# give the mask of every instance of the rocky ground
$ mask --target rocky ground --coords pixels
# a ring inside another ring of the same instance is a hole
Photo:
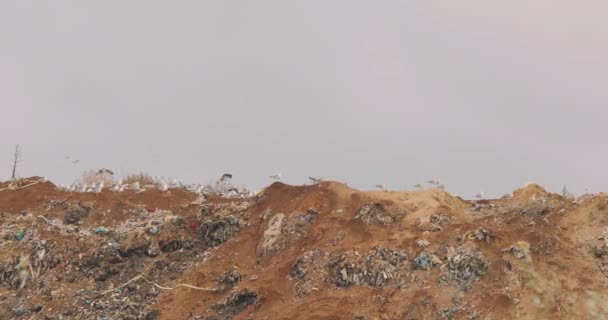
[[[498,200],[467,201],[437,189],[408,192],[361,192],[332,181],[303,186],[292,186],[276,182],[256,195],[245,198],[201,197],[182,189],[113,192],[106,190],[97,193],[68,192],[43,181],[18,190],[0,185],[0,319],[402,319],[608,319],[608,195],[587,195],[574,199],[548,193],[538,185],[529,185]]]

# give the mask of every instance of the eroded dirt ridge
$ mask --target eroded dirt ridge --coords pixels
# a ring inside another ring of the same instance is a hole
[[[332,181],[305,186],[290,186],[278,182],[252,197],[225,198],[210,196],[203,201],[191,192],[180,189],[92,193],[66,192],[45,181],[19,190],[0,190],[0,319],[441,319],[608,319],[608,196],[604,194],[588,195],[573,199],[549,193],[537,185],[529,185],[500,199],[465,201],[436,188],[411,192],[361,192]]]

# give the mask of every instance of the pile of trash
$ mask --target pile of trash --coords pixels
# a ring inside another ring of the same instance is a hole
[[[389,225],[402,220],[406,213],[399,212],[395,213],[388,212],[384,205],[380,203],[369,203],[362,206],[357,212],[355,218],[360,219],[367,224],[372,224]]]
[[[510,253],[515,257],[518,259],[522,259],[529,258],[530,254],[529,252],[530,246],[527,242],[522,241],[518,241],[515,245],[508,246],[508,247],[501,250],[501,251],[506,253]]]
[[[198,224],[197,228],[201,238],[206,244],[212,247],[218,246],[231,238],[242,229],[250,224],[245,220],[248,219],[247,209],[253,204],[249,202],[229,202],[218,204],[206,204],[202,205],[197,216]]]
[[[236,270],[232,270],[230,271],[224,272],[217,280],[217,286],[218,290],[223,292],[231,289],[239,283],[241,282],[242,278],[242,276],[240,272]]]
[[[455,250],[452,246],[447,248],[446,262],[440,267],[441,273],[440,281],[444,283],[456,282],[458,284],[465,290],[469,288],[478,278],[485,274],[488,268],[488,265],[482,253],[479,251],[465,245],[460,245]]]
[[[258,294],[254,291],[246,289],[236,292],[232,293],[221,302],[217,304],[212,306],[211,308],[215,313],[215,315],[206,318],[206,320],[230,320],[236,315],[240,313],[245,309],[251,305],[255,304],[258,299]]]
[[[481,241],[490,242],[492,236],[491,232],[483,228],[477,228],[476,230],[470,231],[466,233],[462,236],[462,240],[476,240]]]
[[[390,285],[403,285],[406,281],[410,271],[410,264],[407,260],[408,256],[406,250],[394,250],[380,246],[375,246],[367,254],[361,254],[356,251],[347,251],[335,256],[329,261],[328,266],[330,268],[331,282],[338,287],[349,287],[354,285],[358,286],[379,287]]]
[[[218,216],[231,215],[238,215],[242,216],[246,215],[246,211],[253,205],[253,202],[248,201],[244,201],[238,202],[234,202],[220,203],[204,203],[199,206],[200,207],[198,217],[199,220],[214,215]]]
[[[81,220],[87,216],[91,210],[91,206],[86,206],[80,203],[74,203],[62,202],[62,206],[65,211],[63,221],[67,224],[79,224]]]
[[[431,269],[431,268],[442,264],[441,260],[435,253],[421,252],[413,259],[412,264],[413,268],[417,270],[427,270]]]
[[[308,229],[320,212],[313,209],[309,209],[304,213],[294,212],[287,216],[285,214],[279,213],[275,214],[268,222],[267,227],[261,240],[258,245],[257,251],[259,256],[262,257],[268,256],[273,254],[301,239],[306,235]]]
[[[493,203],[488,202],[490,201],[480,201],[472,203],[470,209],[470,214],[477,216],[481,215],[500,214],[498,215],[513,214],[526,215],[536,217],[541,217],[546,215],[551,212],[557,212],[567,207],[569,203],[573,203],[572,199],[567,198],[557,195],[546,194],[533,197],[515,200],[513,199],[508,199],[511,201],[504,201]]]
[[[219,196],[225,198],[248,198],[253,196],[254,194],[252,191],[245,187],[239,186],[235,186],[229,181],[219,180],[214,183],[207,184],[203,186],[198,186],[194,192],[199,193],[205,196],[213,195],[214,196]],[[188,190],[190,188],[185,188]]]
[[[229,175],[209,185],[173,185],[166,193],[150,192],[119,194],[106,191],[99,195],[60,192],[50,183],[22,184],[0,190],[0,319],[216,319],[271,319],[282,317],[296,320],[341,318],[354,319],[512,319],[524,314],[542,318],[598,319],[585,309],[585,295],[566,303],[571,295],[559,284],[577,285],[597,295],[598,306],[608,298],[603,282],[608,275],[608,229],[597,239],[589,239],[588,234],[597,235],[598,225],[602,226],[607,207],[601,198],[583,203],[550,194],[519,194],[503,199],[471,201],[459,200],[437,190],[414,192],[361,192],[335,182],[296,186],[277,183],[264,190],[264,196],[247,198],[242,190],[233,189]],[[537,316],[535,298],[548,290],[555,301],[546,303],[547,312]],[[117,190],[165,189],[162,185],[137,184],[119,184]],[[523,267],[534,266],[534,275]],[[198,198],[179,189],[199,194]],[[87,190],[95,191],[101,184]]]
[[[420,217],[418,220],[418,227],[417,225],[418,230],[423,231],[437,232],[443,230],[443,228],[451,224],[451,219],[449,215],[445,214],[432,214],[432,215]]]
[[[13,289],[22,289],[29,285],[34,285],[39,278],[62,262],[62,255],[50,254],[51,249],[46,240],[37,240],[36,234],[30,236],[33,240],[22,244],[23,248],[20,254],[4,255],[0,264],[0,285],[5,285]]]
[[[606,227],[598,239],[600,243],[591,246],[591,252],[595,258],[599,260],[597,264],[599,271],[603,274],[608,277],[608,227]]]
[[[328,270],[327,265],[329,261],[329,256],[327,252],[322,251],[319,249],[313,249],[298,258],[292,266],[289,272],[289,279],[294,280],[295,282],[292,291],[296,296],[301,297],[307,295],[314,290],[319,290],[318,288],[322,286],[328,276]]]
[[[230,215],[226,216],[213,216],[200,222],[200,233],[201,237],[206,244],[212,247],[218,246],[231,238],[242,229],[248,225],[246,221],[241,220],[234,216]]]

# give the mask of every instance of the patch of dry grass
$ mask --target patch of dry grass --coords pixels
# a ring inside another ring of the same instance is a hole
[[[100,181],[103,181],[104,185],[111,185],[116,182],[116,181],[112,175],[104,174],[97,174],[97,171],[93,170],[87,170],[89,171],[85,171],[79,179],[74,182],[77,184],[85,184],[89,185],[94,184]]]
[[[131,184],[138,181],[141,186],[150,185],[154,185],[158,187],[160,183],[161,182],[157,179],[146,173],[142,172],[135,174],[130,174],[123,178],[123,184]]]

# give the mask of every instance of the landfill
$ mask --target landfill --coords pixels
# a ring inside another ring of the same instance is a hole
[[[229,173],[210,185],[185,185],[167,180],[154,185],[129,183],[59,186],[39,177],[0,183],[0,319],[87,319],[106,320],[203,319],[212,320],[315,319],[404,320],[427,319],[608,319],[608,202],[608,193],[589,194],[574,198],[548,192],[537,184],[529,184],[500,199],[465,200],[437,187],[412,191],[358,191],[338,182],[322,180],[306,185],[290,185],[277,181],[256,193],[231,184]]]

